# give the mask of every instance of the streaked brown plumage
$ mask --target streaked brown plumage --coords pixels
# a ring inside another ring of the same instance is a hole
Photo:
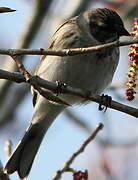
[[[95,95],[100,94],[111,82],[118,63],[119,57],[119,48],[111,48],[106,50],[102,50],[98,52],[89,54],[72,56],[68,57],[44,56],[37,67],[35,74],[36,74],[45,79],[52,82],[59,81],[63,82],[73,87],[91,91]],[[85,11],[84,13],[66,22],[60,26],[53,36],[49,48],[55,50],[79,47],[86,47],[114,41],[119,39],[119,37],[123,35],[128,36],[129,34],[125,29],[123,23],[121,19],[117,13],[108,9],[104,8],[102,9],[98,9]],[[40,145],[44,135],[51,124],[61,111],[62,112],[66,107],[66,106],[53,103],[49,102],[45,99],[37,92],[35,92],[36,102],[34,110],[33,117],[25,134],[23,138],[10,158],[6,165],[5,169],[8,174],[10,174],[17,171],[21,179],[22,178],[26,177],[29,173],[36,154]],[[70,104],[79,104],[85,101],[81,100],[83,99],[74,96],[66,95],[61,94],[59,97]]]

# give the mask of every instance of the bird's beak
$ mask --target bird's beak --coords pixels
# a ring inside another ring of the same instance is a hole
[[[130,33],[124,28],[119,32],[119,36],[130,36]]]

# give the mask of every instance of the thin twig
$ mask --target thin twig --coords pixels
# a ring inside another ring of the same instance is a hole
[[[4,173],[3,168],[2,162],[0,160],[0,180],[10,180],[9,176],[8,175]]]
[[[5,156],[7,159],[10,157],[12,150],[12,144],[11,140],[8,140],[6,141],[5,142],[4,148]]]
[[[24,77],[24,76],[19,73],[12,73],[4,70],[0,70],[0,79],[6,79],[14,82],[19,83],[25,82],[33,86],[35,86],[36,85],[52,91],[53,92],[55,92],[57,90],[58,86],[56,83],[50,82],[41,78],[37,76],[31,76],[31,78],[28,83],[26,81]],[[77,88],[69,87],[71,86],[67,86],[65,87],[61,87],[60,90],[61,93],[74,95],[79,97],[84,98],[87,100],[93,101],[97,103],[101,103],[101,96],[97,96],[95,97],[90,94],[90,92],[85,92],[82,90]],[[112,100],[110,104],[110,105],[105,102],[107,101],[102,101],[102,105],[104,105],[112,109],[119,110],[117,111],[123,112],[132,116],[138,118],[138,109],[134,108],[118,102]]]
[[[0,7],[0,13],[15,12],[16,10],[6,7]]]
[[[35,90],[36,89],[39,93],[41,95],[48,100],[61,104],[63,104],[68,106],[70,105],[66,102],[62,100],[58,97],[53,95],[54,94],[43,89],[38,85],[36,84],[34,85],[32,84]],[[27,71],[21,61],[20,56],[16,56],[18,55],[14,56],[11,56],[16,63],[18,67],[20,72],[22,73],[26,80],[26,82],[30,82],[31,78],[32,78],[31,74]]]
[[[138,43],[138,39],[130,39],[132,40],[119,41],[115,41],[110,43],[94,46],[90,47],[78,48],[68,49],[56,50],[52,50],[36,49],[0,49],[0,54],[13,56],[18,55],[44,55],[61,56],[72,56],[80,54],[85,54],[95,52],[101,50],[103,50],[109,48],[124,46],[132,44]]]
[[[16,63],[19,70],[24,76],[26,80],[26,81],[30,81],[29,80],[31,76],[30,73],[26,70],[22,62],[21,61],[20,56],[16,56],[18,55],[14,56],[11,56],[12,58],[15,62]]]
[[[52,180],[59,180],[64,172],[68,171],[69,168],[70,170],[70,165],[71,165],[78,155],[80,155],[83,151],[84,153],[84,151],[87,146],[95,137],[99,131],[103,128],[103,124],[101,123],[99,123],[99,125],[97,127],[88,138],[87,138],[76,152],[72,154],[72,156],[65,162],[64,166],[61,170],[57,171],[55,176],[54,176]]]

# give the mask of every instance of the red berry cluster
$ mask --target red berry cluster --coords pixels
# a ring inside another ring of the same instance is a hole
[[[88,180],[88,174],[87,169],[85,172],[79,171],[75,172],[73,175],[73,179],[76,180]]]
[[[135,88],[136,86],[137,75],[138,63],[138,44],[133,44],[129,46],[129,55],[128,53],[129,59],[129,67],[128,78],[128,82],[126,84],[126,96],[127,100],[129,100],[130,101],[134,99],[134,94],[136,94]],[[138,18],[135,18],[134,20],[134,24],[133,33],[132,31],[131,35],[133,38],[134,39],[138,38]]]

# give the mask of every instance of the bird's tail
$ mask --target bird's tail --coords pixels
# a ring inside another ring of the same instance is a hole
[[[8,172],[6,173],[11,174],[16,171],[18,172],[20,178],[24,178],[24,177],[28,176],[36,154],[38,150],[43,138],[45,134],[45,133],[53,121],[63,109],[63,106],[53,104],[49,102],[42,97],[41,96],[36,104],[33,116],[33,118],[23,138],[19,143],[17,147],[9,159],[5,167],[5,172]]]

